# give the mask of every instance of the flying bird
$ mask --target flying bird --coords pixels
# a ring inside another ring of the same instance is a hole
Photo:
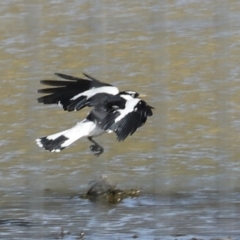
[[[52,87],[38,90],[39,93],[43,93],[45,95],[37,99],[39,103],[48,104],[59,104],[64,110],[69,112],[74,111],[78,111],[86,107],[93,107],[86,117],[86,118],[71,128],[64,131],[36,139],[38,146],[52,152],[59,152],[80,138],[87,137],[89,141],[93,143],[90,148],[94,155],[98,156],[105,150],[93,138],[101,135],[106,132],[110,133],[115,132],[118,141],[123,141],[145,123],[148,117],[152,116],[152,111],[153,107],[149,106],[146,102],[140,99],[138,93],[133,91],[121,91],[116,87],[110,84],[102,82],[84,73],[82,74],[87,78],[81,78],[59,73],[54,74],[65,80],[43,80],[39,82]]]

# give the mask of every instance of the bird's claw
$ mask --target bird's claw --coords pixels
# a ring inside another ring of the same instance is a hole
[[[103,148],[97,145],[92,145],[91,144],[90,149],[93,153],[94,155],[98,156],[103,153],[104,149],[103,151]]]

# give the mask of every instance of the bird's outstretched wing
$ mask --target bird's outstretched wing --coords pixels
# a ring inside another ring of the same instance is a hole
[[[146,122],[147,118],[148,117],[152,116],[152,111],[153,107],[149,106],[146,102],[140,99],[136,98],[129,100],[126,101],[125,106],[123,109],[113,109],[108,112],[108,113],[101,122],[98,123],[102,129],[106,131],[109,130],[113,131],[116,133],[118,141],[122,141],[130,135],[131,135],[140,127]]]
[[[68,111],[79,110],[86,106],[88,106],[89,102],[89,98],[90,98],[97,94],[105,91],[106,89],[117,93],[118,89],[109,84],[101,82],[98,80],[84,73],[83,74],[89,79],[85,79],[59,73],[54,74],[65,80],[45,80],[39,81],[45,85],[52,86],[51,88],[47,88],[38,90],[39,94],[40,93],[48,94],[39,98],[38,97],[38,102],[46,104],[58,104],[62,105],[63,109]]]

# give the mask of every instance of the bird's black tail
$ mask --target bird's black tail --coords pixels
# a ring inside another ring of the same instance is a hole
[[[63,134],[55,139],[49,139],[48,136],[44,137],[43,137],[36,139],[36,143],[37,143],[39,147],[43,148],[51,152],[59,152],[65,148],[64,146],[63,148],[64,143],[69,139],[64,136]]]

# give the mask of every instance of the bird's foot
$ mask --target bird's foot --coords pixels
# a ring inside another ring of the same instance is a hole
[[[101,146],[97,145],[92,145],[91,144],[90,149],[93,153],[94,155],[98,156],[103,153],[104,150]]]

